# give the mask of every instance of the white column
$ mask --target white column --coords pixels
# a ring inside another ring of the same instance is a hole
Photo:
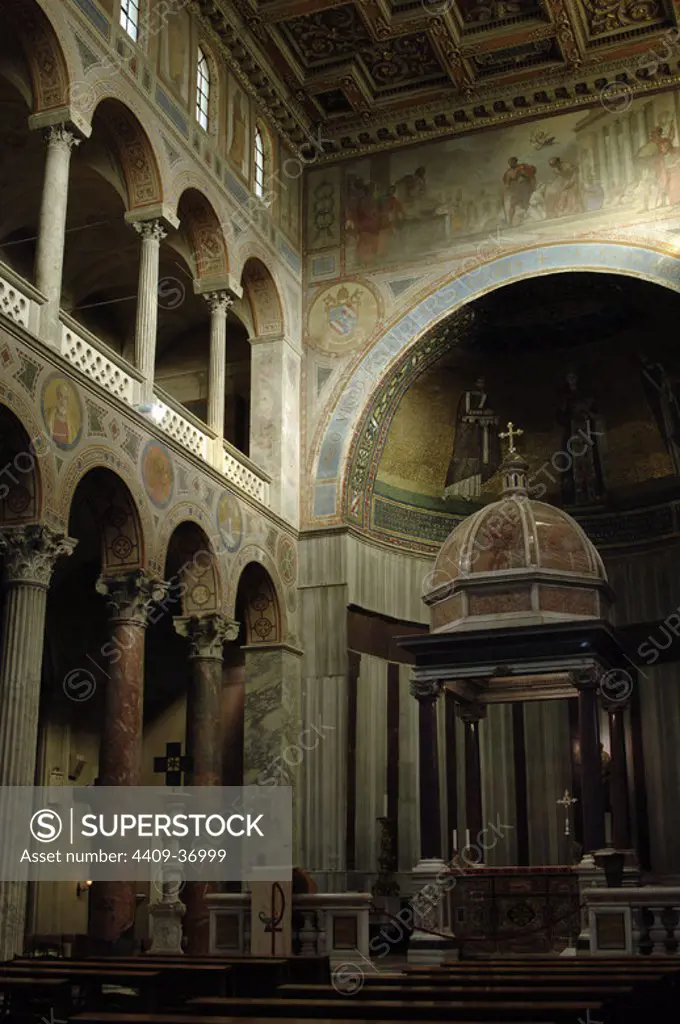
[[[142,401],[148,401],[152,398],[155,362],[158,310],[159,259],[160,243],[166,236],[166,232],[159,219],[145,221],[133,221],[132,226],[142,238],[141,247],[135,339],[135,366],[143,373]]]
[[[221,439],[224,434],[224,424],[226,372],[227,314],[234,300],[226,290],[206,293],[204,297],[210,308],[211,314],[208,403],[208,427]]]
[[[33,786],[35,779],[42,661],[47,593],[56,558],[73,551],[76,541],[43,525],[32,524],[27,526],[7,528],[0,533],[0,549],[3,555],[3,585],[5,592],[2,616],[2,652],[0,656],[0,786]],[[22,882],[4,882],[0,880],[0,962],[23,952],[26,906],[26,884]]]
[[[55,338],[61,296],[71,151],[81,141],[62,124],[49,128],[46,133],[47,148],[37,245],[35,275],[37,288],[44,294],[47,300],[43,323],[45,332],[55,333]]]

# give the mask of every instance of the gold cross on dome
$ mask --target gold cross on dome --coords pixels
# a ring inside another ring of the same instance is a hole
[[[502,440],[508,439],[509,442],[507,454],[512,454],[516,452],[515,443],[514,445],[515,438],[521,436],[524,432],[521,428],[515,427],[511,420],[507,425],[507,431],[499,433],[498,437]]]

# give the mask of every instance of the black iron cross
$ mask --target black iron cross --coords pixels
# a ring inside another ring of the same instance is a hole
[[[166,744],[166,753],[164,757],[154,757],[154,773],[165,773],[165,785],[171,787],[178,787],[182,785],[182,774],[193,771],[193,759],[182,754],[182,743],[175,742]]]

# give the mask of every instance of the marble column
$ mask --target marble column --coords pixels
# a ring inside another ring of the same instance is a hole
[[[57,341],[58,320],[61,296],[69,183],[69,171],[72,151],[81,141],[62,123],[46,130],[47,147],[37,244],[35,271],[36,286],[46,297],[47,303],[43,310],[43,330],[49,333],[53,341]]]
[[[166,592],[167,584],[151,577],[145,570],[133,570],[117,575],[99,577],[96,586],[97,592],[108,598],[107,605],[110,613],[109,678],[106,686],[104,718],[100,743],[98,777],[100,786],[140,786],[143,730],[143,706],[145,634],[150,612]],[[134,924],[135,902],[134,882],[114,881],[95,882],[90,892],[90,937],[101,952],[110,952],[123,933]]]
[[[223,648],[225,642],[238,639],[239,625],[218,613],[178,617],[174,619],[176,631],[189,640],[190,679],[187,694],[186,729],[186,750],[191,762],[191,770],[187,775],[187,784],[191,786],[217,786],[221,784],[222,760],[221,699]],[[182,900],[187,910],[183,919],[186,951],[190,955],[209,955],[209,917],[204,899],[211,886],[200,882],[188,882],[182,891]]]
[[[0,657],[0,786],[34,786],[35,780],[39,717],[40,690],[47,594],[56,559],[72,552],[77,542],[45,525],[32,524],[5,528],[0,533],[0,552],[2,556],[2,582],[4,593],[2,612],[2,651]],[[0,882],[0,962],[23,952],[27,887],[24,882]]]
[[[135,334],[135,365],[143,375],[141,403],[152,401],[155,363],[158,311],[158,296],[160,243],[166,236],[166,231],[160,219],[144,221],[131,221],[132,228],[141,236],[141,246]]]
[[[299,522],[300,418],[300,351],[290,340],[281,336],[251,338],[250,458],[271,477],[271,508],[295,525]]]
[[[579,724],[579,736],[582,780],[581,785],[583,828],[583,849],[584,857],[604,847],[604,798],[599,729],[598,696],[599,676],[597,670],[585,670],[572,673],[572,681],[578,692]]]
[[[419,796],[420,822],[420,860],[411,873],[414,895],[410,905],[413,910],[413,931],[409,941],[408,958],[409,963],[432,964],[441,963],[450,945],[446,924],[448,916],[447,883],[448,876],[446,865],[442,857],[442,843],[438,743],[437,702],[444,686],[440,680],[426,680],[414,678],[411,682],[411,694],[418,702]]]
[[[486,708],[475,703],[467,705],[459,705],[457,711],[464,724],[465,793],[466,817],[466,827],[470,834],[469,844],[475,849],[474,860],[479,863],[485,858],[479,839],[483,826],[483,815],[479,727],[479,722],[486,714]]]
[[[227,315],[234,301],[233,296],[225,291],[216,291],[204,295],[211,312],[208,400],[208,427],[221,439],[224,434],[226,371]]]
[[[613,702],[604,704],[608,713],[611,752],[609,784],[612,819],[612,840],[614,848],[618,850],[627,850],[631,849],[630,812],[628,794],[628,781],[626,751],[625,722],[626,704]]]

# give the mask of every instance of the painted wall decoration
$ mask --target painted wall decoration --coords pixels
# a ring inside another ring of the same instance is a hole
[[[286,168],[298,175],[298,161],[293,158],[291,151],[282,146],[281,151],[279,183],[279,221],[282,229],[290,239],[297,245],[300,240],[300,217],[301,213],[300,204],[301,178],[286,172]]]
[[[157,508],[166,509],[172,500],[174,489],[174,470],[170,452],[162,443],[154,439],[149,439],[143,451],[141,461],[142,478],[148,497]]]
[[[297,557],[294,543],[286,535],[281,535],[278,542],[277,565],[282,579],[285,584],[290,585],[294,583],[297,577]]]
[[[408,263],[434,252],[468,252],[502,236],[520,245],[533,239],[560,240],[590,228],[645,220],[653,212],[669,216],[680,214],[680,96],[675,92],[637,100],[626,112],[609,112],[602,104],[590,110],[379,155],[350,164],[345,172],[343,217],[348,268],[376,268],[389,263]]]
[[[190,61],[191,45],[191,18],[187,10],[180,8],[167,15],[161,39],[160,52],[160,71],[163,78],[186,103],[189,99]]]
[[[227,134],[227,153],[230,161],[243,178],[248,178],[249,172],[250,150],[250,111],[247,96],[238,88],[233,79],[230,79]]]
[[[357,280],[348,280],[339,285],[334,285],[323,288],[312,301],[308,319],[308,343],[317,350],[331,354],[338,354],[353,350],[364,343],[373,332],[378,322],[379,314],[379,303],[373,291]]]
[[[58,448],[67,451],[76,447],[81,438],[83,427],[83,406],[77,389],[69,379],[57,372],[49,375],[43,384],[41,396],[41,411],[48,436]]]
[[[311,172],[306,179],[306,233],[308,249],[313,250],[339,244],[341,237],[341,220],[340,167]]]
[[[241,545],[243,534],[243,517],[239,503],[230,493],[224,492],[218,501],[216,513],[216,521],[220,536],[228,552],[233,553],[237,551]]]

